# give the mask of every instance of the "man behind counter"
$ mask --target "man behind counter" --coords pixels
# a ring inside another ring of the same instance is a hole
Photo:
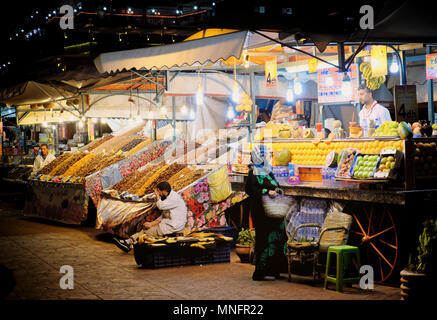
[[[374,120],[375,126],[380,126],[386,121],[391,121],[391,117],[388,109],[379,104],[374,100],[372,91],[367,87],[365,83],[362,83],[359,88],[359,96],[360,102],[364,105],[362,109],[359,113],[360,127],[365,128],[363,127],[368,127],[368,120]]]
[[[41,144],[40,149],[40,153],[36,158],[34,162],[33,169],[33,173],[35,173],[51,162],[56,159],[54,155],[50,153],[47,144]]]

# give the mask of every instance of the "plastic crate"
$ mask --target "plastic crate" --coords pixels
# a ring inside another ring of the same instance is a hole
[[[235,247],[236,241],[237,243],[238,234],[237,229],[231,226],[229,227],[218,227],[205,229],[200,232],[211,233],[216,233],[221,234],[224,236],[233,238],[234,240],[231,242],[230,243],[232,247]]]
[[[198,256],[194,258],[194,264],[200,264],[219,263],[223,263],[230,262],[230,243],[218,243],[216,249],[215,249],[209,252],[204,255]]]

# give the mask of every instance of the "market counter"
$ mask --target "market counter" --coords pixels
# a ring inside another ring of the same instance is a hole
[[[297,185],[281,185],[281,187],[285,192],[286,195],[295,196],[310,197],[339,200],[360,201],[366,202],[390,204],[405,205],[405,192],[402,190],[389,190],[383,189],[381,184],[374,185],[375,189],[369,189],[369,184],[356,182],[329,180],[331,181],[315,182],[303,182]],[[233,191],[244,191],[245,183],[245,176],[240,175],[233,177],[232,184]]]

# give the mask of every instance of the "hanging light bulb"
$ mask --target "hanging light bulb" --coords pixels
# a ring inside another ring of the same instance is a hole
[[[235,80],[234,85],[234,87],[232,93],[232,101],[236,103],[239,103],[241,97],[240,92],[238,86],[238,84]]]
[[[300,95],[301,94],[303,89],[302,86],[302,85],[299,80],[297,74],[296,75],[296,76],[294,80],[294,92],[296,95]]]
[[[250,64],[249,56],[250,55],[246,54],[244,56],[244,66],[246,69],[249,68]]]
[[[138,123],[142,122],[142,117],[139,115],[137,115],[135,119],[136,122]]]
[[[181,109],[181,113],[185,115],[185,113],[186,115],[188,111],[186,106],[184,105],[186,104],[184,104]]]
[[[48,123],[47,122],[43,122],[42,125],[45,129],[48,125]]]
[[[167,109],[164,105],[161,109],[161,113],[164,114],[168,113],[167,112]]]
[[[344,74],[342,82],[342,86],[341,91],[344,98],[350,99],[352,96],[352,87],[351,80],[346,71]]]
[[[78,128],[83,128],[84,126],[84,122],[83,121],[79,121],[78,126],[80,127]]]
[[[230,105],[228,108],[227,112],[226,114],[228,119],[234,119],[235,117],[235,113],[233,107]]]
[[[195,118],[195,114],[194,109],[191,109],[190,112],[190,116],[189,114],[190,119],[194,120]]]
[[[391,66],[390,64],[390,69],[389,69],[391,73],[398,73],[399,71],[399,65],[396,58],[395,57],[392,61]]]
[[[327,86],[333,86],[334,82],[331,74],[329,72],[328,75],[326,79],[326,82]]]
[[[100,119],[101,123],[106,124],[108,120],[107,118],[102,118]]]
[[[58,123],[63,123],[63,118],[61,117],[58,118]]]
[[[86,121],[86,117],[84,116],[81,118],[82,122],[85,122]]]
[[[294,99],[294,94],[293,89],[290,84],[290,86],[287,88],[286,95],[286,101],[288,102],[292,102]]]
[[[196,104],[198,105],[202,105],[204,102],[204,97],[202,88],[200,84],[199,84],[198,88],[196,92]]]

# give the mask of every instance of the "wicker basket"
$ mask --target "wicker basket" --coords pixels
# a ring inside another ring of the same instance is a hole
[[[292,205],[294,200],[292,197],[279,194],[274,198],[272,198],[267,194],[262,196],[262,201],[264,209],[266,216],[273,218],[284,218],[287,214],[289,210]]]

